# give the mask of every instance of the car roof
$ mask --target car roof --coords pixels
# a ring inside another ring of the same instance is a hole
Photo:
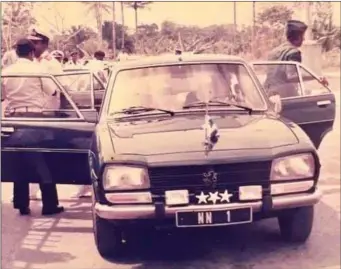
[[[166,65],[177,64],[181,63],[184,64],[188,63],[209,62],[235,62],[243,64],[247,62],[240,57],[223,54],[197,54],[183,53],[182,55],[168,54],[164,55],[140,57],[136,59],[132,59],[125,61],[115,63],[115,69],[128,69],[132,68],[149,66],[160,65]]]

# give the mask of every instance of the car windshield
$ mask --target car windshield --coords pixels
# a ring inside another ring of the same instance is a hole
[[[217,102],[209,102],[209,109],[220,109],[222,107],[233,110],[239,110],[245,107],[249,108],[253,111],[260,110],[265,110],[267,107],[261,93],[252,79],[245,65],[236,63],[208,63],[206,64],[183,64],[175,65],[146,67],[119,71],[116,76],[109,105],[108,114],[112,116],[117,114],[132,107],[144,107],[164,109],[174,111],[196,109],[205,109],[205,106],[195,105],[201,102],[218,101],[227,103],[218,105]]]

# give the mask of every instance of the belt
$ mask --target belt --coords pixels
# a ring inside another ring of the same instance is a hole
[[[12,108],[6,109],[6,113],[11,113],[9,114],[16,113],[27,113],[25,112],[34,113],[42,113],[43,111],[42,109],[35,107],[20,107],[16,108]]]

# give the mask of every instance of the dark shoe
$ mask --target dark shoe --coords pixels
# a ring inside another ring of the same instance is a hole
[[[51,215],[58,214],[64,212],[64,207],[60,206],[58,206],[54,208],[43,208],[42,213],[42,215]]]
[[[21,208],[19,209],[20,215],[30,215],[31,212],[29,208]]]

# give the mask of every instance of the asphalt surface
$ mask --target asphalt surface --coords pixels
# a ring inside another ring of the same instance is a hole
[[[17,211],[13,210],[10,202],[12,193],[11,184],[2,184],[2,269],[34,269],[38,268],[51,269],[88,269],[92,268],[105,269],[119,269],[123,268],[136,269],[161,269],[180,268],[201,269],[205,268],[220,269],[313,269],[326,268],[333,269],[340,268],[340,102],[340,94],[337,90],[338,110],[333,132],[328,135],[323,142],[319,151],[323,166],[320,185],[325,192],[323,199],[315,208],[315,219],[313,231],[309,240],[303,245],[295,245],[282,242],[279,236],[279,229],[275,219],[267,220],[243,226],[236,226],[227,228],[210,230],[175,230],[170,233],[163,231],[158,231],[141,234],[127,247],[129,254],[115,261],[104,260],[97,252],[93,238],[89,199],[69,199],[76,188],[63,186],[59,188],[60,201],[66,208],[66,212],[59,216],[49,217],[44,217],[40,215],[41,206],[39,201],[31,203],[33,217],[19,217]],[[340,78],[334,78],[330,80],[333,89],[340,89]]]

